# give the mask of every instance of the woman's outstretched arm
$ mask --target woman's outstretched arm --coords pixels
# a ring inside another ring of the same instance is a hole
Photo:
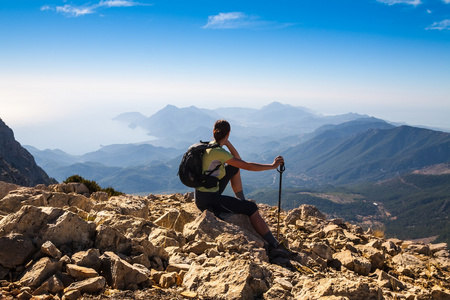
[[[283,157],[279,156],[277,156],[272,164],[264,164],[249,162],[247,162],[239,158],[234,157],[225,162],[232,166],[250,171],[263,171],[268,170],[275,169],[284,162],[284,161]]]

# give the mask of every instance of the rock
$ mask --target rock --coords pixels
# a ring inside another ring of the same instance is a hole
[[[119,289],[124,289],[131,285],[138,285],[148,280],[147,274],[142,272],[140,269],[135,267],[122,259],[114,253],[107,251],[101,256],[102,264],[102,273],[105,277],[108,283],[112,288]]]
[[[340,252],[333,255],[333,258],[339,260],[342,264],[346,268],[355,272],[362,275],[368,275],[370,272],[371,268],[371,264],[369,260],[354,253],[353,254],[350,250],[346,250],[341,252]]]
[[[25,189],[23,188],[18,190],[12,191],[7,195],[0,200],[0,210],[9,213],[13,213],[18,211],[21,207],[26,205],[41,206],[47,206],[47,200],[50,194],[46,193],[42,193],[42,191],[37,191],[33,189],[29,188]]]
[[[129,215],[140,218],[144,219],[148,218],[149,214],[149,209],[147,200],[143,198],[138,198],[130,196],[112,196],[108,201],[102,209],[106,210],[110,210],[123,215]]]
[[[131,240],[126,237],[117,230],[104,224],[98,226],[96,230],[97,232],[97,237],[95,241],[95,247],[101,251],[109,251],[121,253],[131,252]]]
[[[401,252],[401,248],[397,245],[391,240],[389,240],[385,242],[381,246],[384,251],[392,256],[394,256],[400,253]]]
[[[283,289],[290,291],[293,289],[293,285],[287,280],[284,278],[276,278],[274,281],[275,284],[279,284]]]
[[[365,245],[356,245],[357,249],[361,251],[362,255],[367,258],[370,262],[372,266],[371,270],[372,272],[376,269],[382,269],[384,265],[385,260],[385,256],[384,253],[377,249],[371,246]]]
[[[450,299],[450,292],[447,291],[447,292],[437,289],[434,289],[431,294],[433,300],[446,300]]]
[[[72,264],[67,264],[66,266],[66,270],[67,274],[79,281],[89,278],[98,277],[99,275],[96,270],[93,269]]]
[[[417,274],[421,272],[426,266],[424,262],[418,258],[410,254],[407,254],[404,253],[397,255],[392,258],[392,262],[396,265],[400,267],[401,266],[410,270],[414,273]]]
[[[432,253],[435,254],[435,253],[443,250],[447,250],[447,243],[440,243],[438,244],[430,244],[429,247]]]
[[[45,257],[34,263],[30,270],[27,270],[20,280],[20,284],[23,286],[37,287],[41,285],[43,281],[62,269],[62,262],[51,259],[47,257]]]
[[[100,191],[96,191],[98,192],[95,192],[90,195],[91,199],[101,202],[105,202],[108,201],[109,197],[108,193]]]
[[[324,215],[314,206],[306,204],[304,204],[297,208],[290,211],[289,212],[285,219],[285,224],[287,225],[291,224],[295,224],[298,219],[301,219],[305,220],[311,217],[318,218],[322,220],[326,219],[325,215]]]
[[[361,280],[350,280],[346,278],[324,278],[320,279],[306,278],[295,286],[292,292],[296,299],[335,299],[362,300],[360,299],[369,300],[374,300],[383,299],[380,297],[381,293],[380,288],[374,284],[367,283]]]
[[[63,245],[71,245],[75,244],[81,248],[90,248],[93,244],[92,238],[94,237],[94,226],[79,217],[73,213],[59,208],[45,207],[24,206],[17,212],[9,215],[0,221],[0,236],[10,232],[16,233],[35,238],[39,247],[46,241],[51,241],[55,246],[59,247]]]
[[[0,181],[0,200],[7,195],[10,191],[17,190],[19,187],[20,186],[12,183],[8,183],[3,181]]]
[[[57,276],[53,275],[32,293],[34,294],[32,295],[40,295],[49,293],[56,294],[64,290],[64,286],[62,282]]]
[[[177,272],[177,273],[181,271],[188,271],[190,269],[191,265],[189,264],[171,264],[167,266],[166,272]]]
[[[240,251],[249,251],[255,248],[262,248],[265,242],[263,241],[261,237],[255,235],[249,230],[237,226],[223,221],[215,217],[213,213],[205,210],[196,220],[186,225],[182,234],[187,238],[188,241],[194,241],[203,240],[206,242],[213,242],[224,245],[226,249],[230,250],[232,249]],[[239,217],[248,219],[248,217],[244,215],[239,215]]]
[[[409,245],[407,249],[416,253],[421,254],[428,256],[431,256],[432,254],[432,252],[429,246],[424,244],[416,244],[418,243]]]
[[[160,286],[164,288],[168,288],[176,284],[177,280],[177,272],[169,272],[171,273],[166,273],[161,276],[159,282]]]
[[[51,257],[56,259],[60,259],[62,256],[62,254],[60,250],[50,241],[45,241],[41,246],[41,251],[45,254]]]
[[[183,232],[184,226],[188,223],[194,221],[197,216],[186,211],[182,209],[172,209],[156,220],[153,222],[156,224],[163,227],[170,229],[172,229],[178,232]]]
[[[275,284],[269,290],[263,294],[263,299],[266,300],[280,300],[278,299],[289,300],[294,299],[289,291],[283,288],[281,285]]]
[[[333,259],[333,255],[332,251],[330,247],[324,243],[318,242],[320,243],[313,243],[311,246],[311,250],[318,255],[324,259],[329,261]]]
[[[378,279],[380,287],[383,287],[391,289],[394,291],[402,290],[405,289],[405,286],[401,281],[394,277],[381,270],[380,269],[377,273],[378,275]]]
[[[85,267],[95,269],[93,270],[99,271],[101,267],[100,251],[97,249],[93,248],[86,251],[81,251],[76,253],[72,255],[71,259],[74,264]]]
[[[75,289],[76,290],[72,290],[68,291],[63,295],[62,300],[76,300],[80,298],[81,297],[81,293],[80,291]]]
[[[195,291],[201,295],[208,298],[235,299],[253,299],[253,295],[261,295],[266,292],[268,288],[268,284],[260,285],[262,284],[252,285],[252,282],[259,280],[266,281],[269,277],[269,272],[261,266],[250,261],[238,260],[233,261],[220,257],[209,259],[202,265],[192,265],[184,278],[183,284],[188,290]]]
[[[208,243],[204,241],[191,241],[183,247],[183,251],[187,253],[193,252],[194,253],[198,255],[202,254],[207,250],[213,248],[214,248],[218,245],[214,243]]]
[[[65,290],[65,296],[71,291],[77,290],[80,294],[89,293],[97,293],[103,290],[106,284],[106,280],[104,277],[98,276],[100,277],[95,277],[86,279],[82,281],[78,281],[73,283],[68,287]]]
[[[123,235],[128,238],[147,238],[151,231],[154,229],[155,225],[148,221],[144,219],[128,215],[117,214],[113,212],[109,211],[101,211],[95,215],[97,216],[94,221],[97,225],[101,225],[108,226],[115,229]]]
[[[12,233],[5,236],[0,237],[0,265],[7,268],[13,268],[19,265],[26,263],[27,261],[35,251],[35,248],[30,238],[25,236],[21,234]]]

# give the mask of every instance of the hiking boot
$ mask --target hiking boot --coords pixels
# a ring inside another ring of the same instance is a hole
[[[269,253],[268,255],[270,259],[273,259],[277,257],[281,257],[290,259],[295,257],[297,254],[289,249],[288,249],[284,243],[279,243],[279,244],[276,248],[272,247],[269,247]]]

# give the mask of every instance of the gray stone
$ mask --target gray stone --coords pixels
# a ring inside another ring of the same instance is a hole
[[[89,278],[98,277],[99,275],[95,269],[80,266],[73,264],[69,264],[67,265],[66,266],[66,270],[67,274],[79,281]]]
[[[76,290],[80,292],[80,294],[89,293],[97,293],[101,291],[105,288],[106,284],[106,280],[104,277],[98,276],[100,277],[95,277],[86,279],[81,281],[78,281],[73,283],[68,287],[65,290],[66,293],[70,291]]]
[[[6,236],[0,237],[0,265],[7,268],[13,268],[19,265],[26,263],[27,261],[35,251],[35,248],[30,238],[23,235],[13,233]]]
[[[124,289],[130,285],[136,284],[137,285],[146,281],[148,278],[147,274],[140,269],[135,267],[122,259],[114,253],[109,251],[104,253],[101,257],[102,263],[102,273],[105,277],[108,283],[112,288],[119,289]]]
[[[50,241],[45,241],[41,246],[41,251],[45,254],[51,257],[56,259],[60,259],[62,256],[62,254],[60,250]]]
[[[72,260],[74,264],[85,267],[92,268],[97,271],[99,271],[101,267],[100,251],[97,249],[93,248],[86,251],[81,251],[74,254],[72,256],[71,260]]]
[[[348,250],[347,250],[340,252],[333,255],[333,258],[339,260],[342,264],[346,268],[355,272],[362,275],[368,275],[370,272],[371,268],[371,264],[369,260],[354,253]]]
[[[57,272],[62,270],[62,262],[53,260],[52,258],[44,257],[32,265],[31,269],[27,270],[20,280],[20,284],[24,286],[37,287],[41,285],[46,279]]]

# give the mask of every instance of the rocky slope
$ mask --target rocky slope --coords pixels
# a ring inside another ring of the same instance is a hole
[[[17,184],[25,186],[34,186],[38,184],[50,184],[57,182],[53,179],[49,178],[45,171],[37,165],[32,155],[16,141],[12,130],[0,119],[0,181],[3,181]]]
[[[305,205],[281,214],[281,235],[296,255],[268,256],[263,241],[253,230],[246,215],[222,215],[220,219],[208,212],[199,213],[190,194],[108,197],[103,193],[88,194],[83,184],[62,184],[29,188],[0,182],[0,271],[0,299],[272,299],[450,299],[450,259],[446,244],[431,245],[393,239],[385,240],[340,219],[328,219],[313,206]],[[275,233],[277,225],[277,208],[260,204],[260,211]]]

